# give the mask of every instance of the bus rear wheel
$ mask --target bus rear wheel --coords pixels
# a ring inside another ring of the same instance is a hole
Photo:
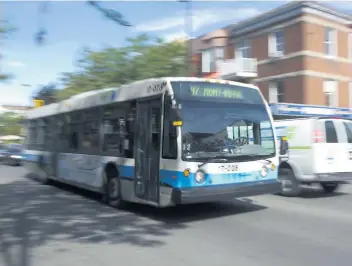
[[[120,180],[118,176],[113,172],[115,171],[110,172],[108,170],[105,174],[106,176],[105,181],[106,179],[105,192],[105,202],[109,205],[115,208],[122,209],[126,207],[126,202],[122,199],[121,195],[121,191]],[[114,173],[115,174],[113,176],[112,173]]]

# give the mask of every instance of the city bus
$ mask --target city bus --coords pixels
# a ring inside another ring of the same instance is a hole
[[[56,181],[100,193],[109,205],[122,209],[128,202],[147,204],[159,207],[223,200],[230,200],[234,198],[277,193],[282,189],[278,176],[279,154],[270,110],[259,89],[253,85],[223,80],[177,77],[179,78],[157,78],[140,81],[118,87],[85,92],[58,103],[43,106],[29,111],[26,120],[27,128],[25,161],[32,171],[39,171],[45,175],[45,182]]]

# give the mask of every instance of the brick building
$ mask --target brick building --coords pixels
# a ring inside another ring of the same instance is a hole
[[[304,2],[292,2],[256,17],[236,24],[227,28],[228,38],[224,56],[225,60],[217,61],[216,70],[222,78],[255,83],[259,86],[267,100],[272,103],[284,102],[305,104],[347,107],[352,107],[352,17],[348,15],[311,1]],[[202,60],[203,75],[208,69],[203,67],[208,59],[202,50]],[[214,56],[212,61],[216,62]]]
[[[228,53],[227,49],[229,49],[228,40],[229,27],[221,29],[219,29],[208,33],[197,38],[192,40],[192,49],[194,69],[193,76],[203,76],[210,77],[217,74],[218,66],[217,68],[218,62],[222,61],[226,58]]]

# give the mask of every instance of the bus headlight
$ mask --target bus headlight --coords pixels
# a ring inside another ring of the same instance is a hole
[[[268,168],[265,166],[264,165],[261,169],[260,173],[262,177],[266,177],[268,173]]]
[[[203,171],[199,170],[195,173],[195,179],[197,183],[203,183],[205,179],[205,173]]]

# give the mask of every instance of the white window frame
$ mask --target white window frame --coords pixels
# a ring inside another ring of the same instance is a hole
[[[235,44],[235,57],[238,58],[251,58],[252,48],[251,41],[249,39],[245,39],[245,40],[240,41]],[[244,57],[244,51],[248,51],[248,57]]]
[[[338,94],[338,81],[329,79],[325,80],[324,80],[323,84],[324,102],[325,105],[325,96],[327,95],[332,96],[332,103],[327,105],[327,106],[332,107],[338,107],[339,102],[338,99],[339,95]]]
[[[337,30],[333,28],[329,27],[325,27],[324,30],[324,38],[323,42],[324,46],[324,53],[326,57],[328,57],[333,58],[337,56],[337,49],[338,45],[337,40]],[[326,51],[326,47],[329,45],[332,46],[331,49],[331,54],[330,54]],[[326,35],[326,31],[329,31],[327,30],[331,31],[331,34],[328,34],[328,40],[325,40]]]
[[[218,63],[224,60],[225,58],[225,47],[223,46],[217,46],[213,48],[212,47],[211,57],[211,61],[210,66],[211,64],[210,71],[211,72],[217,72],[218,70]]]
[[[285,42],[284,31],[283,29],[279,29],[269,34],[268,39],[268,53],[269,57],[280,57],[284,55],[285,51]],[[280,42],[280,38],[278,41],[277,34],[280,33],[282,34],[282,42]],[[278,49],[281,45],[282,46],[282,50]]]
[[[204,73],[210,73],[211,71],[212,54],[212,53],[211,49],[206,49],[201,52],[202,61],[201,62],[201,72]],[[207,53],[209,56],[209,61],[208,65],[205,66],[204,54]],[[209,71],[204,71],[207,70]]]
[[[268,97],[269,103],[280,103],[279,101],[279,97],[280,95],[284,96],[284,92],[279,93],[278,89],[278,82],[270,82],[269,85],[269,93]],[[283,85],[284,87],[284,84]]]
[[[221,60],[225,59],[225,47],[223,46],[216,46],[218,47],[214,47],[214,52],[213,50],[215,60]],[[219,57],[219,53],[217,52],[221,51],[220,55],[221,54]]]

